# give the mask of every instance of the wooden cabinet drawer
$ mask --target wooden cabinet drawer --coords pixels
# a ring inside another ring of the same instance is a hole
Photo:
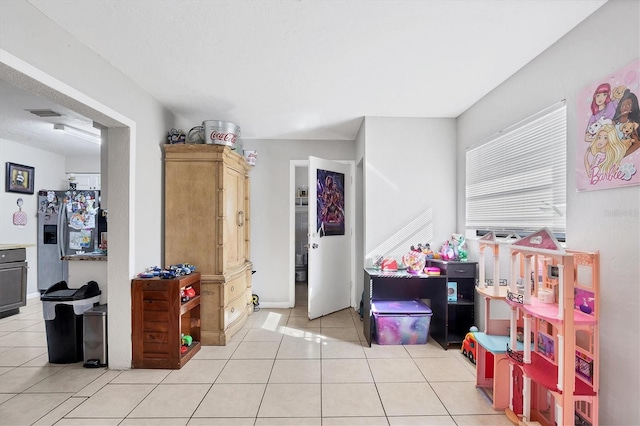
[[[241,316],[242,316],[246,309],[246,299],[243,297],[241,297],[231,302],[225,307],[224,316],[225,320],[224,323],[226,328]]]
[[[224,300],[226,305],[245,294],[246,287],[244,275],[241,275],[236,278],[232,279],[227,283],[225,283],[224,288],[225,296]]]

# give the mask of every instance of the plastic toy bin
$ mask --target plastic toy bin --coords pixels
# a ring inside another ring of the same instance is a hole
[[[83,361],[83,313],[96,305],[99,301],[101,292],[96,282],[92,280],[78,289],[69,289],[65,280],[53,285],[40,296],[43,304],[43,315],[45,323],[49,362],[59,364],[73,363]]]
[[[373,301],[371,309],[374,317],[375,337],[378,344],[383,345],[425,344],[427,341],[432,313],[431,309],[421,301],[416,299],[403,301],[379,300]]]

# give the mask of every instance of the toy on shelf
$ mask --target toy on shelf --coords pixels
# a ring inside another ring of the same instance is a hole
[[[397,272],[398,270],[398,264],[396,260],[391,258],[386,258],[382,260],[381,264],[381,268],[383,271],[392,272]]]
[[[426,243],[424,247],[423,245],[422,251],[425,255],[427,259],[433,259],[434,257],[434,253],[432,249],[431,248],[429,243]]]
[[[163,269],[157,266],[149,267],[145,269],[145,271],[138,274],[138,278],[150,278],[159,277],[165,279],[172,279],[181,276],[190,274],[197,269],[194,265],[187,263],[182,263],[180,264],[171,265],[167,268]]]
[[[407,272],[413,274],[418,274],[422,273],[426,263],[426,256],[420,251],[411,251],[403,256],[402,259],[403,264],[406,268]]]
[[[180,290],[181,302],[185,303],[192,299],[196,296],[196,292],[194,288],[191,286],[186,286],[186,287]]]
[[[441,246],[440,255],[441,259],[446,261],[449,260],[454,260],[455,258],[455,253],[452,245],[451,245],[449,240],[446,240],[442,247]]]
[[[149,267],[145,269],[145,271],[138,274],[138,278],[150,278],[157,277],[159,276],[162,269],[157,266],[152,266],[154,267]]]
[[[428,275],[434,276],[438,276],[441,275],[441,271],[439,267],[425,267],[424,269],[424,273]]]
[[[465,235],[461,234],[454,233],[451,237],[454,247],[455,259],[461,262],[466,262],[468,257],[466,240]]]
[[[183,334],[181,336],[181,346],[180,351],[182,354],[186,353],[193,342],[193,340],[192,336]]]

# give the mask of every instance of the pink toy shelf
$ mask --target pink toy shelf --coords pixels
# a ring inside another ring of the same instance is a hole
[[[484,301],[484,332],[475,332],[474,336],[477,342],[476,367],[476,387],[485,393],[494,409],[501,410],[508,408],[510,396],[509,391],[510,363],[507,354],[509,339],[510,316],[508,306],[505,302],[508,288],[506,279],[501,279],[499,275],[499,257],[501,245],[507,245],[516,240],[509,238],[502,240],[497,240],[494,232],[490,232],[479,239],[479,279],[476,291]],[[492,278],[486,278],[487,263],[492,264]],[[516,341],[516,349],[521,351],[525,348],[521,341]],[[523,325],[522,317],[516,327],[521,330]]]
[[[509,388],[507,415],[517,424],[526,425],[538,423],[542,425],[573,425],[577,417],[593,426],[598,424],[599,357],[598,342],[599,302],[599,254],[565,250],[546,228],[510,244],[511,270],[506,298],[511,310],[508,343],[509,371],[506,384],[502,375],[496,387]],[[520,326],[524,343],[522,348],[517,345],[517,334]]]

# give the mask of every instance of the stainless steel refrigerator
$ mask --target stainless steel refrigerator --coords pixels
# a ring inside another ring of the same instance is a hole
[[[46,290],[52,285],[63,280],[68,282],[68,261],[61,260],[63,256],[82,253],[89,253],[97,251],[101,232],[106,232],[106,222],[102,216],[100,209],[100,191],[62,191],[40,190],[38,196],[38,290]]]

